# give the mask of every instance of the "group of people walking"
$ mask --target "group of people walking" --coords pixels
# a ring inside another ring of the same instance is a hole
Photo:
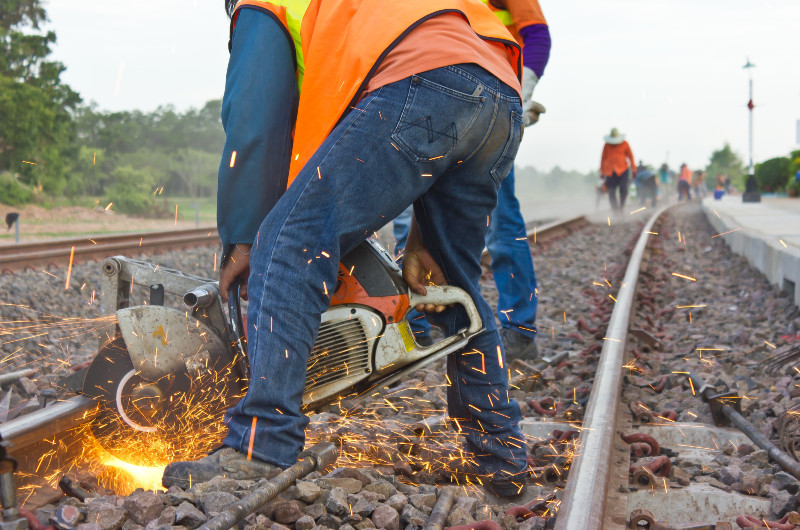
[[[706,181],[706,172],[702,170],[691,171],[686,163],[682,163],[676,176],[665,163],[656,171],[642,162],[635,162],[631,147],[617,128],[612,128],[609,135],[604,138],[605,143],[601,157],[600,180],[597,186],[597,206],[603,193],[608,193],[609,201],[612,211],[616,214],[621,213],[625,205],[631,183],[634,184],[640,205],[645,205],[648,200],[655,206],[659,196],[666,200],[672,198],[672,189],[677,193],[678,200],[689,200],[693,198],[703,198],[708,192]]]

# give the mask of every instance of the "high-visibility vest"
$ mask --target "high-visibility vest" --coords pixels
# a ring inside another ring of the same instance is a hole
[[[479,37],[504,44],[510,64],[519,78],[521,74],[521,48],[504,26],[479,0],[407,0],[402,3],[385,0],[240,0],[234,11],[231,24],[231,36],[240,10],[244,7],[259,9],[274,17],[286,30],[296,52],[298,83],[301,88],[289,175],[290,183],[348,110],[357,103],[369,78],[377,69],[383,58],[413,29],[430,18],[447,13],[458,13],[464,17]]]
[[[547,24],[545,17],[537,0],[531,0],[529,5],[523,6],[523,22],[515,21],[509,10],[498,7],[490,0],[480,0],[490,8],[490,9],[507,28],[521,46],[523,45],[523,41],[519,31],[525,27],[535,24]],[[504,5],[503,0],[499,0],[501,5]]]

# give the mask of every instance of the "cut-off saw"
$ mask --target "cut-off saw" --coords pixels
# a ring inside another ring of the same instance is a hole
[[[140,438],[188,426],[190,432],[208,432],[208,424],[222,428],[222,415],[246,390],[249,372],[245,334],[237,287],[229,294],[227,308],[219,297],[218,282],[136,260],[118,256],[105,259],[102,266],[102,301],[104,308],[117,313],[116,333],[102,346],[84,374],[80,392],[98,401],[99,412],[92,426],[96,438],[105,448],[113,448],[117,453],[125,451],[125,437],[134,432]],[[308,360],[302,407],[311,412],[341,397],[386,386],[466,345],[469,339],[484,329],[473,300],[461,289],[451,286],[429,286],[425,297],[410,291],[391,255],[375,240],[370,238],[340,260],[337,282],[329,309],[322,314],[318,336]],[[468,316],[469,326],[426,347],[416,341],[407,319],[409,310],[419,304],[460,305]]]

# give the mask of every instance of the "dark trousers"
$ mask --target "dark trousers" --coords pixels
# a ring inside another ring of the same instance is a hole
[[[606,181],[610,203],[612,210],[617,211],[621,210],[624,206],[628,191],[628,180],[629,170],[625,170],[620,176],[615,172],[610,176],[606,177]],[[617,199],[617,188],[619,191],[619,202]]]
[[[684,180],[679,180],[678,185],[678,189],[679,201],[684,199],[691,200],[690,184]]]

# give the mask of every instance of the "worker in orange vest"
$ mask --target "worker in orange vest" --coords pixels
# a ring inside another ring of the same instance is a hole
[[[525,440],[519,428],[520,408],[508,395],[508,369],[503,361],[500,337],[490,308],[480,293],[480,253],[499,188],[512,166],[522,133],[521,83],[522,57],[520,47],[497,17],[479,0],[410,0],[398,3],[385,0],[242,0],[238,4],[225,0],[231,19],[230,56],[222,114],[226,137],[219,177],[218,225],[226,256],[219,276],[222,294],[236,277],[246,282],[250,385],[244,398],[226,414],[227,432],[222,449],[194,462],[173,462],[164,470],[163,485],[184,487],[222,474],[237,479],[261,477],[276,467],[285,468],[295,463],[305,444],[305,429],[309,421],[301,409],[307,363],[324,310],[329,306],[340,258],[416,200],[421,206],[411,225],[402,272],[411,290],[423,295],[427,281],[463,288],[475,302],[486,330],[448,358],[448,414],[458,422],[475,469],[491,492],[506,498],[524,494],[527,469]],[[418,306],[430,312],[451,335],[464,326],[467,316],[461,307]]]
[[[617,128],[612,128],[609,135],[605,137],[605,143],[602,154],[600,171],[601,177],[605,180],[611,206],[613,213],[620,213],[625,204],[628,193],[629,179],[636,177],[636,166],[630,146]],[[617,197],[617,190],[619,194],[619,201]]]

